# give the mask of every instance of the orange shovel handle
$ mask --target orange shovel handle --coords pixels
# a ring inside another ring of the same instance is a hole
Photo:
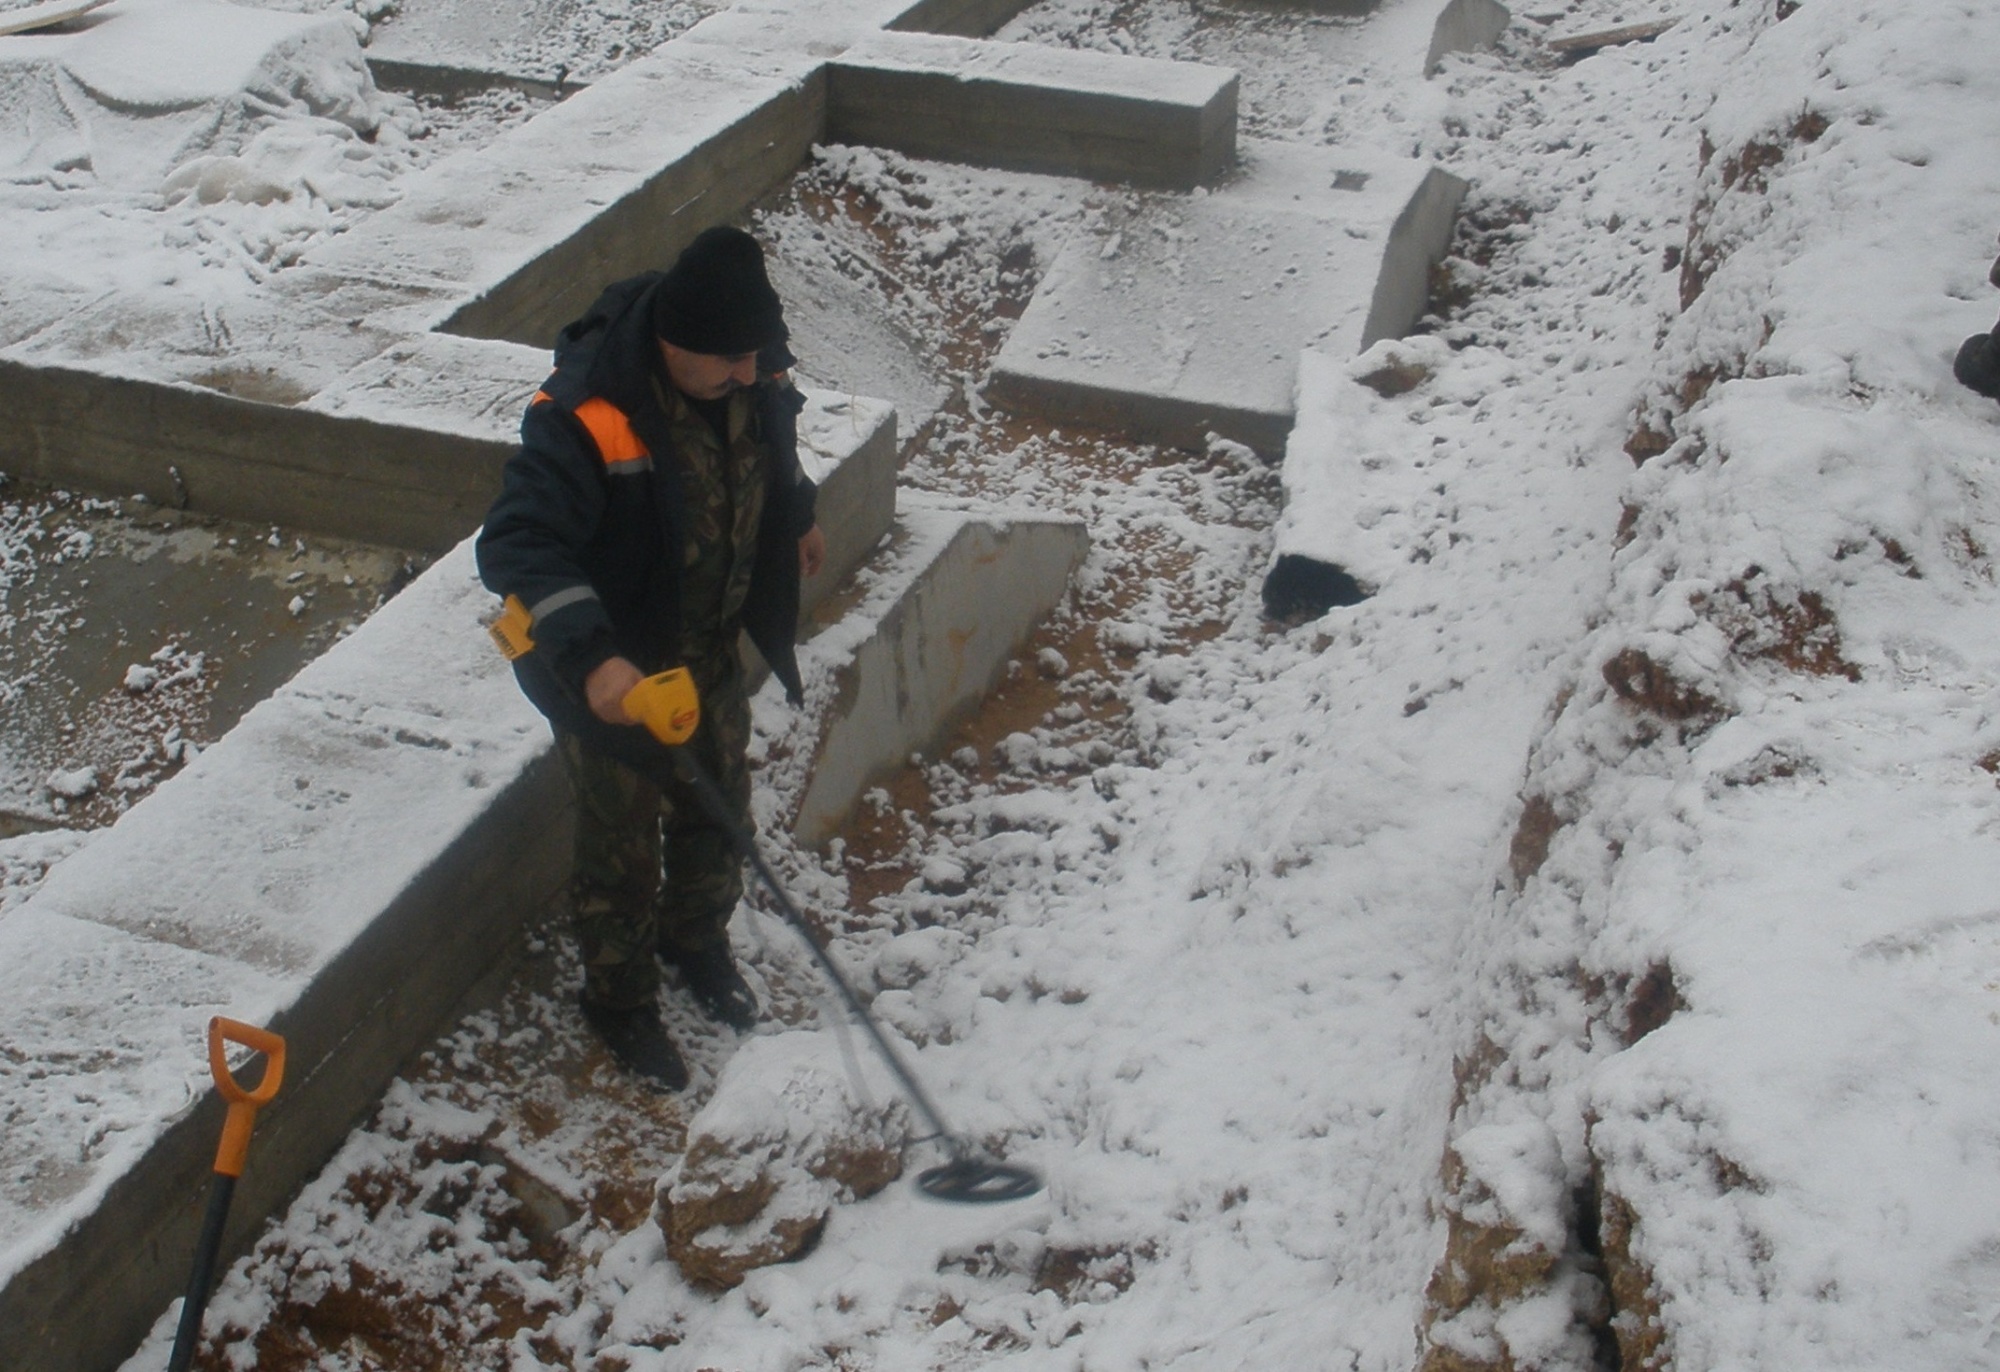
[[[251,1133],[258,1109],[273,1099],[282,1083],[286,1050],[285,1039],[275,1033],[223,1017],[211,1018],[208,1033],[209,1060],[216,1088],[229,1107],[214,1166],[216,1174],[238,1179],[244,1170]],[[227,1063],[225,1044],[231,1042],[240,1044],[266,1056],[266,1063],[262,1078],[254,1088],[246,1089],[238,1083]]]

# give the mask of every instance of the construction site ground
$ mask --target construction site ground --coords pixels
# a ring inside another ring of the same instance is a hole
[[[814,1249],[718,1293],[684,1281],[652,1219],[655,1189],[745,1039],[704,1022],[670,983],[666,1016],[696,1075],[679,1097],[643,1095],[586,1035],[559,908],[223,1279],[210,1308],[203,1369],[572,1371],[1336,1367],[1365,1372],[2000,1365],[2000,1116],[1988,1070],[2000,1025],[2000,942],[1986,892],[1999,880],[1993,462],[2000,412],[1950,379],[1957,341],[1992,324],[2000,146],[1991,127],[2000,16],[1879,0],[1714,0],[1618,41],[1560,47],[1547,40],[1634,26],[1622,5],[1583,0],[1518,15],[1494,53],[1448,58],[1437,75],[1371,66],[1370,28],[1407,11],[1391,0],[1366,19],[1205,0],[1043,0],[999,35],[1241,67],[1245,132],[1432,158],[1473,186],[1417,333],[1355,358],[1301,357],[1297,423],[1282,467],[1226,442],[1180,452],[994,412],[979,381],[1059,242],[1113,205],[1134,232],[1176,233],[1172,198],[830,146],[752,215],[810,341],[816,316],[854,322],[809,378],[899,404],[908,492],[1083,519],[1093,546],[1071,592],[979,714],[878,788],[824,852],[787,842],[784,819],[810,759],[791,752],[784,704],[759,698],[757,811],[775,868],[965,1134],[1048,1179],[1040,1197],[982,1211],[931,1204],[905,1183],[833,1210]],[[735,946],[779,1030],[844,1031],[799,943],[752,897],[736,915]],[[1370,549],[1370,597],[1297,625],[1266,620],[1258,590],[1277,538],[1303,536],[1329,560]],[[167,1309],[127,1372],[162,1364],[174,1317]]]

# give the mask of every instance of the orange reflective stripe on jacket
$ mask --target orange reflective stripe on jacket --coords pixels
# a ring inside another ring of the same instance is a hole
[[[587,400],[574,411],[576,418],[582,422],[594,440],[607,471],[615,473],[631,472],[651,468],[651,454],[623,412],[606,400],[595,397]]]
[[[592,397],[577,407],[573,413],[590,434],[608,473],[624,474],[651,469],[651,452],[639,437],[624,412],[602,398]],[[537,391],[530,405],[555,401],[547,391]]]

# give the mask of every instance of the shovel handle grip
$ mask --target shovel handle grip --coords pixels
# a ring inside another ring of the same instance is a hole
[[[283,1037],[267,1030],[222,1017],[214,1017],[209,1021],[208,1046],[210,1064],[215,1086],[229,1107],[213,1170],[219,1175],[239,1179],[244,1169],[257,1110],[274,1098],[283,1080],[286,1046]],[[228,1067],[225,1044],[234,1042],[266,1056],[264,1073],[255,1087],[245,1089]]]

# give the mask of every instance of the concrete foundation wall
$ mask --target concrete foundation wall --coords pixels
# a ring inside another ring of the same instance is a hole
[[[819,481],[815,513],[827,543],[827,562],[821,572],[802,587],[802,609],[807,615],[869,558],[894,525],[899,464],[896,412],[884,402],[817,391],[808,393],[808,409],[799,417],[802,457]]]
[[[1436,21],[1424,68],[1427,75],[1436,70],[1443,57],[1450,53],[1479,51],[1491,48],[1511,21],[1511,13],[1497,0],[1449,0]]]
[[[0,469],[30,481],[116,495],[142,494],[163,505],[415,550],[441,552],[476,526],[497,488],[499,472],[511,446],[491,439],[395,423],[360,422],[295,407],[249,401],[192,386],[133,380],[62,366],[31,366],[0,359],[0,394],[8,399],[9,423],[0,429]]]
[[[827,137],[833,141],[893,148],[917,156],[1163,187],[1189,188],[1217,176],[1234,158],[1238,87],[1236,73],[1215,68],[1052,48],[912,34],[884,34],[858,43],[827,68]]]
[[[287,1038],[288,1073],[279,1099],[260,1116],[246,1173],[236,1188],[222,1262],[247,1250],[269,1215],[281,1208],[367,1115],[409,1054],[445,1028],[466,990],[511,958],[524,922],[545,911],[569,873],[569,788],[551,751],[520,777],[281,1015],[268,1026]],[[9,1372],[110,1372],[145,1337],[159,1313],[184,1290],[200,1227],[225,1107],[213,1094],[174,1124],[57,1247],[0,1289],[0,1328],[6,1329]]]
[[[701,230],[733,220],[794,173],[826,133],[826,77],[816,74],[755,107],[632,191],[624,195],[451,314],[440,326],[450,332],[550,347],[562,325],[580,316],[606,283],[647,270],[664,268]]]
[[[1291,410],[1264,410],[1191,400],[1169,392],[1147,392],[1091,385],[1072,371],[1038,371],[1026,364],[992,374],[983,392],[988,400],[1012,412],[1036,415],[1064,423],[1119,430],[1154,443],[1190,451],[1204,450],[1209,433],[1247,446],[1270,458],[1281,454],[1292,422]]]
[[[836,672],[838,689],[793,829],[801,841],[816,844],[830,838],[863,791],[881,777],[906,764],[911,752],[932,745],[956,719],[985,696],[1031,629],[1059,602],[1088,549],[1088,535],[1081,521],[930,513],[920,508],[910,517],[930,524],[935,552],[918,566],[911,584]]]
[[[920,0],[886,25],[890,30],[976,37],[985,37],[1003,26],[1032,4],[1034,0]]]
[[[1388,241],[1359,344],[1363,350],[1378,340],[1405,335],[1423,315],[1428,301],[1430,268],[1443,258],[1450,244],[1457,212],[1469,185],[1464,180],[1433,167],[1398,216]]]

